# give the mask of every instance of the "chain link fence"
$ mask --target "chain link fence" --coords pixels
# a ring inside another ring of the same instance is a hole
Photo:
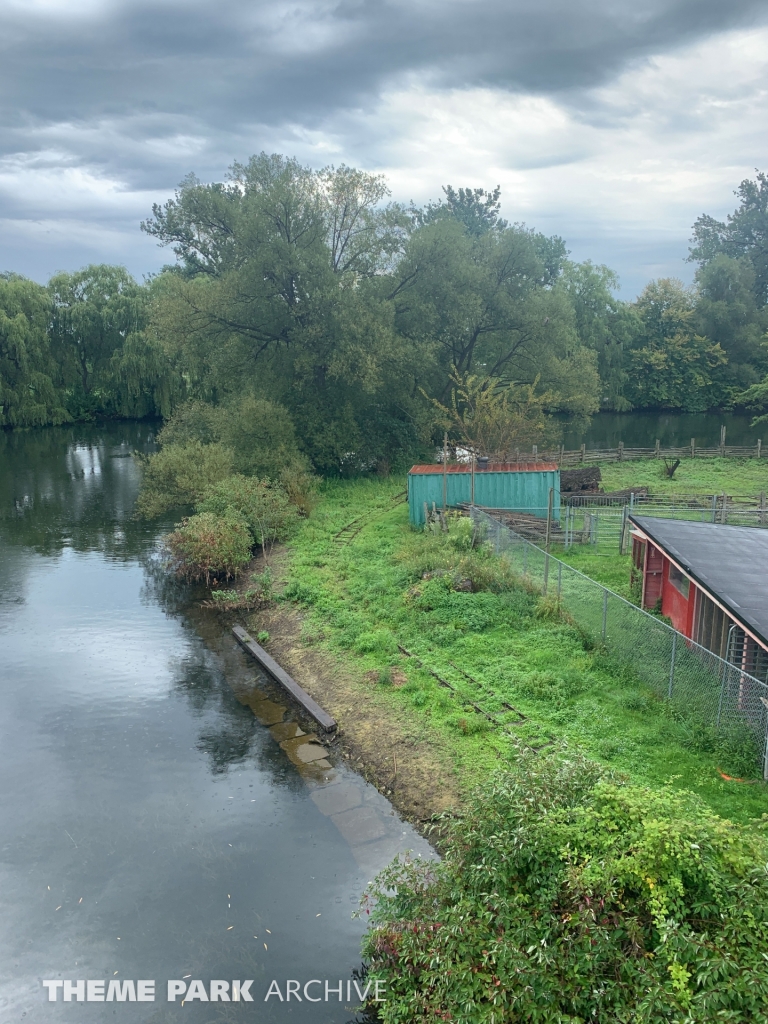
[[[585,497],[579,499],[578,504],[566,503],[568,496],[561,496],[561,506],[549,523],[549,548],[556,547],[568,550],[576,546],[589,545],[603,552],[627,553],[629,539],[628,516],[634,512],[661,518],[683,519],[689,521],[768,528],[768,509],[755,505],[751,507],[737,506],[734,501],[727,505],[695,504],[691,501],[685,504],[676,504],[659,500],[634,500],[627,503],[601,504],[599,495],[594,503]],[[548,508],[489,509],[493,516],[519,536],[538,544],[544,543],[547,532]]]
[[[729,660],[724,659],[689,639],[661,620],[614,593],[526,539],[480,508],[472,507],[468,512],[484,538],[492,544],[497,555],[506,558],[514,569],[545,596],[556,599],[563,610],[582,632],[598,643],[661,697],[680,705],[689,719],[739,742],[746,738],[753,743],[761,763],[763,778],[768,780],[768,684],[745,671],[739,644],[729,645]]]

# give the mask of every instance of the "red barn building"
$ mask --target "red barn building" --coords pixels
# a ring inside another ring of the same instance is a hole
[[[753,528],[630,515],[634,572],[642,575],[642,608],[660,610],[682,634],[760,679],[768,681],[768,530]]]

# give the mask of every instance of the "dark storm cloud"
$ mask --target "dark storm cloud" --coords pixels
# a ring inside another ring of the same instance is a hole
[[[366,107],[387,83],[408,72],[428,73],[435,87],[486,85],[524,91],[561,92],[593,86],[615,74],[630,60],[747,21],[765,11],[764,0],[640,0],[636,3],[606,0],[432,2],[246,3],[131,3],[77,13],[77,4],[58,13],[17,6],[0,15],[0,93],[2,97],[5,152],[22,149],[40,127],[57,122],[123,121],[124,130],[144,140],[167,131],[162,122],[181,116],[215,134],[247,124],[316,123],[337,109]],[[150,152],[131,161],[140,180],[143,166],[167,161]],[[109,165],[109,153],[100,156]]]
[[[768,17],[765,0],[439,0],[260,0],[250,3],[239,0],[0,0],[0,269],[13,268],[43,279],[53,270],[93,260],[124,261],[138,274],[168,257],[137,231],[138,220],[191,169],[205,180],[221,176],[228,163],[262,149],[307,153],[307,132],[342,140],[333,152],[369,168],[392,165],[400,124],[376,117],[378,99],[387,89],[407,90],[418,80],[432,92],[481,86],[536,95],[549,94],[587,121],[620,121],[623,108],[595,109],[588,90],[615,78],[628,64]],[[578,132],[545,150],[516,146],[513,166],[524,169],[581,159]],[[314,150],[313,161],[324,160],[322,144]],[[481,163],[477,184],[489,185]]]

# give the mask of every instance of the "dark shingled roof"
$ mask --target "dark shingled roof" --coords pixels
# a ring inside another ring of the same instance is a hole
[[[768,529],[675,520],[632,515],[630,519],[683,569],[692,578],[730,610],[735,618],[768,643]]]

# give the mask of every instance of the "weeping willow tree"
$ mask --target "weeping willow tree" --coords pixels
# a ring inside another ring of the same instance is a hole
[[[51,352],[47,330],[50,318],[51,304],[46,289],[32,281],[15,274],[1,274],[0,279],[0,427],[24,427],[63,423],[69,418],[54,383],[56,368]]]
[[[99,414],[132,418],[156,415],[168,416],[174,403],[182,396],[184,382],[152,328],[150,315],[155,292],[162,289],[162,284],[139,285],[123,266],[91,265],[75,273],[62,273],[53,277],[48,286],[52,301],[50,337],[71,413],[78,418]]]

